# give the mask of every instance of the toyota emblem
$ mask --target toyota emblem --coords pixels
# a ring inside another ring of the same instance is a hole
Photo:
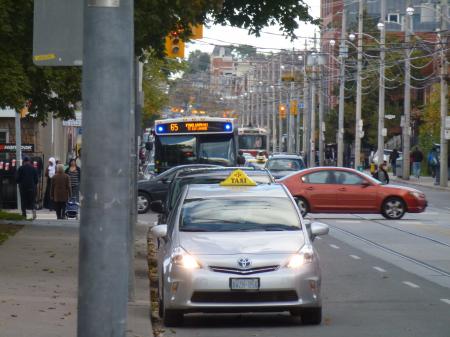
[[[238,260],[238,264],[241,269],[247,269],[251,266],[251,262],[249,258],[243,257]]]

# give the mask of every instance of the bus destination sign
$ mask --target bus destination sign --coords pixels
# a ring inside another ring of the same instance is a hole
[[[202,133],[229,133],[233,132],[233,124],[228,121],[224,122],[220,121],[184,121],[182,122],[175,122],[161,123],[156,126],[155,130],[157,135],[170,134],[179,134]]]

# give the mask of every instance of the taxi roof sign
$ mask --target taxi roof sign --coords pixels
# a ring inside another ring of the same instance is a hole
[[[218,185],[223,186],[255,186],[257,185],[255,181],[250,178],[244,171],[240,169],[236,169],[223,181]]]

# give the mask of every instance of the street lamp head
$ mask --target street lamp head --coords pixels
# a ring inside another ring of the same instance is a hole
[[[384,29],[385,28],[385,24],[381,22],[380,21],[377,25],[378,30],[380,30],[380,31]]]
[[[349,35],[349,39],[352,41],[354,41],[356,37],[357,36],[353,33],[350,33]]]
[[[329,41],[330,46],[333,47],[336,43],[336,41],[332,39],[332,40]]]
[[[299,61],[302,61],[303,60],[303,56],[301,55],[299,55],[298,58]]]
[[[263,84],[262,80],[261,82],[260,80],[258,84],[261,86]]]
[[[274,87],[274,85],[271,85],[270,88],[273,89]]]
[[[412,7],[408,7],[406,10],[407,14],[410,16],[412,16],[414,13],[415,9]]]

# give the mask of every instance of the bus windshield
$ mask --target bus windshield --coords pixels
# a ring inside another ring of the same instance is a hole
[[[266,149],[266,136],[264,135],[239,135],[239,149],[262,149],[260,150]]]
[[[163,169],[165,169],[179,165],[199,163],[216,164],[227,166],[233,166],[235,162],[235,155],[233,134],[219,134],[217,135],[181,135],[159,136],[157,139],[158,155],[155,159],[159,160]]]

